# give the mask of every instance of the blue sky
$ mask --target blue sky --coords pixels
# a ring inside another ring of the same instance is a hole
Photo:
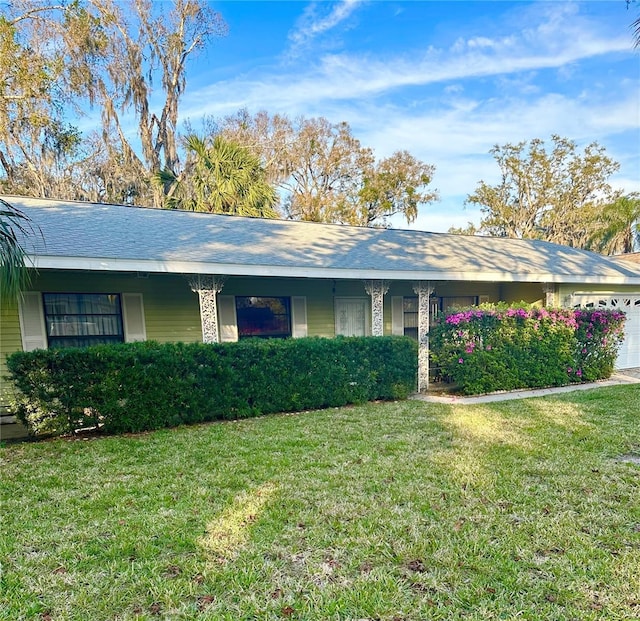
[[[633,48],[631,23],[640,13],[637,5],[628,10],[624,0],[574,2],[567,0],[530,2],[488,1],[404,2],[365,0],[345,0],[334,2],[211,2],[228,24],[229,33],[191,63],[180,118],[189,118],[196,128],[202,115],[225,116],[243,108],[310,117],[323,116],[334,122],[347,121],[363,145],[373,148],[378,159],[402,148],[437,168],[432,185],[440,191],[441,201],[423,208],[411,228],[438,231],[480,220],[480,212],[463,204],[480,180],[497,183],[500,171],[489,151],[493,145],[539,138],[549,142],[552,133],[575,140],[581,148],[596,140],[622,167],[611,182],[627,192],[640,190],[640,50]],[[394,226],[408,227],[402,219],[394,221]]]

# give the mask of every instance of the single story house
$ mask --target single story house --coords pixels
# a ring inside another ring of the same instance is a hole
[[[513,301],[566,306],[590,305],[620,308],[627,313],[626,338],[617,362],[619,368],[640,367],[640,265],[612,260],[598,254],[541,241],[485,237],[252,218],[115,205],[2,196],[31,219],[35,231],[24,241],[33,270],[31,284],[18,301],[1,300],[0,374],[4,373],[6,355],[17,350],[151,339],[159,341],[233,341],[249,337],[288,337],[352,335],[408,335],[419,341],[419,390],[428,384],[428,326],[433,317],[451,307],[488,302]]]

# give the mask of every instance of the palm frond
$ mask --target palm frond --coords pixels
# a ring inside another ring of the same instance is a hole
[[[34,232],[30,219],[21,211],[4,200],[0,198],[0,295],[14,298],[29,284],[29,273],[25,266],[26,252],[23,246],[23,240],[30,234]]]

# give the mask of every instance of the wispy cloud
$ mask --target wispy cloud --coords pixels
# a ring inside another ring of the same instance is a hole
[[[611,38],[583,25],[567,24],[564,32],[553,15],[552,26],[546,23],[504,37],[459,39],[448,48],[429,48],[391,57],[378,58],[373,55],[326,54],[314,63],[309,62],[284,75],[279,67],[272,75],[254,79],[248,78],[212,86],[218,93],[222,87],[227,96],[222,100],[208,96],[207,89],[196,94],[199,108],[202,100],[213,102],[204,112],[213,114],[226,113],[233,107],[263,108],[296,113],[308,108],[310,101],[318,106],[337,100],[363,99],[380,96],[402,88],[443,84],[469,79],[516,76],[526,72],[554,69],[559,70],[582,60],[613,53],[630,52],[630,44],[626,37]],[[298,31],[300,39],[326,30],[351,11],[357,2],[343,2],[326,18]]]
[[[628,62],[634,53],[626,33],[613,33],[600,23],[581,15],[573,2],[522,4],[490,28],[466,35],[462,26],[448,43],[441,37],[438,44],[392,53],[374,48],[361,55],[345,47],[343,53],[323,53],[322,39],[351,16],[360,2],[354,1],[310,6],[285,45],[298,45],[302,55],[295,63],[273,66],[268,72],[263,65],[258,71],[186,95],[182,115],[195,119],[206,114],[224,116],[245,107],[254,112],[261,109],[292,115],[323,116],[333,121],[347,121],[363,144],[372,147],[379,158],[404,148],[437,168],[433,185],[441,191],[443,202],[428,209],[429,225],[420,217],[418,226],[443,231],[442,222],[463,225],[468,219],[479,220],[479,213],[459,212],[466,195],[472,192],[481,178],[493,184],[499,171],[489,151],[493,145],[535,138],[547,139],[554,133],[571,138],[583,146],[595,140],[604,145],[611,156],[623,165],[616,183],[627,191],[640,189],[640,181],[632,181],[638,162],[637,144],[628,137],[636,135],[639,104],[636,72],[624,79],[615,62]],[[592,60],[597,67],[612,60],[616,70],[588,73]]]
[[[341,0],[336,3],[322,3],[314,2],[309,5],[304,12],[297,25],[296,29],[289,34],[289,39],[292,45],[292,50],[297,50],[302,47],[309,44],[318,37],[333,29],[349,17],[360,4],[362,4],[363,0]],[[330,8],[329,13],[325,13],[327,8]]]

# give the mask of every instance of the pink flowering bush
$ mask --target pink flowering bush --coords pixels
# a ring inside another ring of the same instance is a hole
[[[455,383],[464,394],[477,394],[502,390],[566,385],[570,383],[600,379],[610,376],[622,337],[624,314],[617,311],[582,309],[539,308],[523,304],[510,306],[499,304],[460,310],[441,318],[430,332],[431,359],[433,367],[444,379]]]
[[[623,328],[625,316],[621,310],[589,309],[575,309],[575,315],[578,326],[576,332],[576,363],[572,371],[577,381],[591,381],[608,377],[612,374],[617,354],[624,336]]]

